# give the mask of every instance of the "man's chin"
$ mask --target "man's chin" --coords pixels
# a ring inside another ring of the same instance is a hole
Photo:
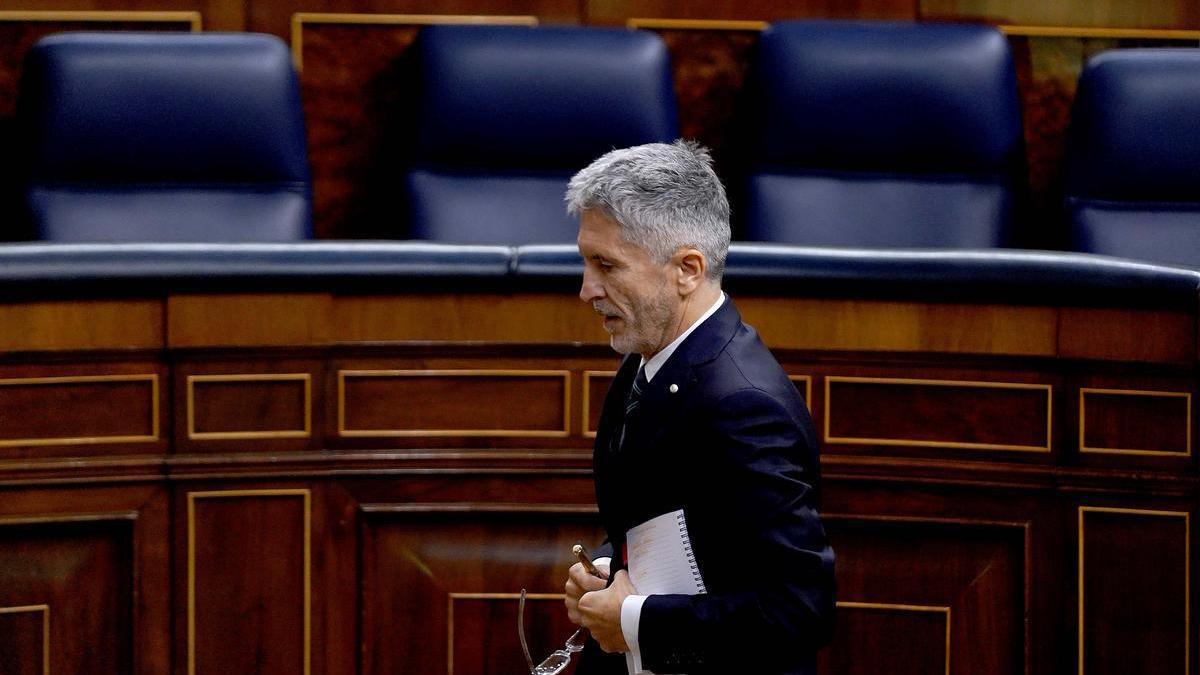
[[[632,353],[635,349],[622,337],[614,334],[610,334],[610,347],[616,352],[624,355]]]

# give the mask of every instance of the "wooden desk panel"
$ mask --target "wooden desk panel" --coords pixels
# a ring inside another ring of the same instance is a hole
[[[539,650],[566,636],[558,601],[571,542],[600,540],[589,466],[596,407],[618,362],[592,312],[571,293],[346,296],[308,293],[276,295],[188,295],[164,299],[0,304],[0,439],[80,437],[80,429],[154,437],[146,442],[26,444],[0,451],[0,607],[48,606],[50,655],[95,672],[167,673],[190,675],[269,662],[294,672],[516,672],[514,598],[522,586],[531,591],[531,634]],[[821,658],[825,674],[864,672],[863,652],[886,658],[900,672],[1059,673],[1063,664],[1080,673],[1114,672],[1143,649],[1167,650],[1153,666],[1165,673],[1190,649],[1192,569],[1185,537],[1198,492],[1192,451],[1196,316],[1189,312],[762,297],[735,298],[802,389],[822,432],[826,520],[838,557],[841,636]],[[47,587],[44,568],[95,554],[105,615],[121,616],[130,629],[92,637],[100,646],[87,652],[62,651],[63,641],[95,630],[85,609],[95,594],[71,591],[71,573]],[[1125,564],[1133,553],[1168,562],[1173,575],[1148,585],[1136,608],[1143,627],[1134,635],[1108,630],[1123,599],[1113,579],[1156,573]],[[38,615],[8,612],[0,648],[16,652],[20,672],[41,670]],[[62,518],[97,522],[86,537]],[[15,563],[36,553],[40,568]]]

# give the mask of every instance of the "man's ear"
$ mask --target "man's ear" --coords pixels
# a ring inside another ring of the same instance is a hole
[[[677,278],[677,286],[681,295],[689,295],[697,289],[707,279],[707,261],[703,253],[693,248],[682,248],[673,257]]]

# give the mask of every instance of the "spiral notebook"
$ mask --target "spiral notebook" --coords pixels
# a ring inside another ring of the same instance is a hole
[[[677,594],[692,595],[705,593],[706,589],[692,548],[684,512],[677,510],[648,520],[627,532],[627,561],[630,578],[638,594],[646,595],[661,594]]]

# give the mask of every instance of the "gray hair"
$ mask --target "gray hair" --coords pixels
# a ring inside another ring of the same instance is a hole
[[[655,262],[664,263],[681,248],[692,247],[703,253],[708,263],[708,279],[719,280],[723,273],[730,240],[730,210],[724,188],[712,167],[712,157],[707,149],[692,141],[678,140],[671,144],[655,143],[614,150],[604,155],[572,177],[565,196],[568,214],[577,217],[587,210],[598,209],[619,224],[622,238],[646,251]]]

